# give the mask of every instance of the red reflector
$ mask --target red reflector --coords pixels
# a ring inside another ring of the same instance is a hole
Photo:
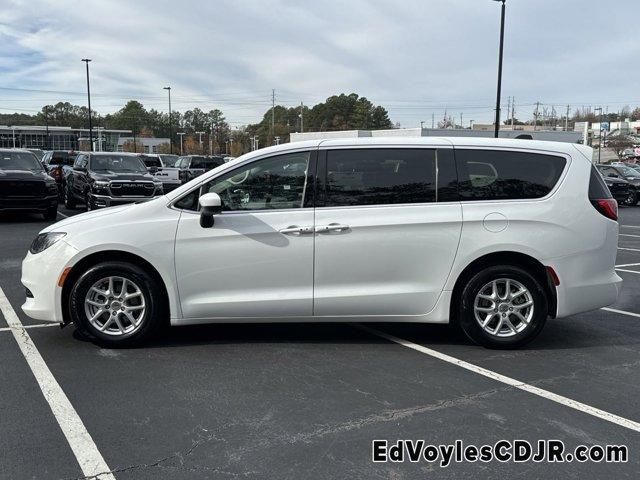
[[[560,284],[560,280],[557,274],[554,269],[550,266],[546,266],[546,269],[552,281],[555,286],[559,286]]]
[[[617,221],[618,217],[618,205],[615,199],[604,199],[592,200],[593,206],[603,215],[608,218],[612,220]]]

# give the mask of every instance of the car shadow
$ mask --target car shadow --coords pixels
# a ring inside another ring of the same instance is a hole
[[[47,221],[43,219],[42,215],[35,213],[22,213],[7,212],[3,213],[0,213],[0,222],[5,223],[53,223]]]

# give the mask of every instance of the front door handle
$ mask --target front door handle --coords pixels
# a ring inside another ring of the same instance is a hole
[[[331,224],[320,226],[316,226],[315,228],[315,232],[318,233],[330,232],[333,231],[340,232],[349,230],[350,227],[347,225],[336,223],[331,223]]]
[[[313,227],[308,226],[304,227],[300,227],[295,225],[293,225],[286,228],[279,230],[280,233],[285,234],[297,234],[299,235],[304,234],[313,233]]]

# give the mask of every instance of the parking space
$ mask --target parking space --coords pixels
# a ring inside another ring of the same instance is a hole
[[[621,234],[617,263],[624,281],[622,295],[612,310],[600,310],[561,320],[550,320],[540,337],[525,349],[513,351],[482,350],[449,326],[368,324],[383,335],[348,324],[220,325],[177,328],[145,348],[109,350],[80,339],[71,328],[29,328],[27,332],[116,478],[381,478],[478,478],[479,467],[483,477],[637,478],[640,470],[637,400],[640,394],[640,315],[640,244],[640,208],[627,208],[620,211]],[[79,478],[83,473],[22,354],[0,314],[0,380],[4,412],[0,417],[1,478]],[[445,469],[425,463],[371,463],[371,441],[378,438],[393,441],[404,438],[439,443],[491,444],[501,439],[561,439],[570,449],[579,444],[626,444],[629,448],[629,463],[615,465],[600,463],[456,463]],[[1,218],[1,234],[5,250],[0,286],[23,325],[39,324],[21,314],[20,262],[32,238],[47,223],[34,219]],[[516,387],[389,340],[383,336],[390,335],[616,416],[610,419]]]

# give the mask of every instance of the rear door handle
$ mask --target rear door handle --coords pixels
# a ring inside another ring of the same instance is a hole
[[[334,231],[339,232],[349,230],[350,227],[347,225],[336,223],[331,223],[331,224],[320,226],[316,226],[315,228],[315,232],[317,233],[321,233]]]
[[[297,234],[299,235],[304,234],[313,233],[313,227],[308,226],[304,227],[300,227],[295,225],[293,225],[286,228],[279,230],[280,233],[285,234]]]

